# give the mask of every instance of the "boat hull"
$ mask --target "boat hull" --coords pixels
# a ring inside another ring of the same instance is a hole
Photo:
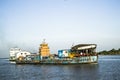
[[[83,64],[96,63],[98,62],[98,56],[80,56],[82,57],[72,58],[74,59],[68,58],[66,58],[62,59],[64,58],[56,59],[50,59],[35,61],[16,61],[16,64]]]

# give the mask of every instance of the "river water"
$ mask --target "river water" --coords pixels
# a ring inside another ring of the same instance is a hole
[[[17,65],[13,63],[10,63],[8,59],[0,59],[0,80],[120,80],[120,55],[116,55],[118,56],[99,56],[98,64],[87,64],[71,65],[25,65],[27,64],[21,65]]]

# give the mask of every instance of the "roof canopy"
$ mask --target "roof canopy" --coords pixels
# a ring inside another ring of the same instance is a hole
[[[74,46],[70,49],[77,50],[89,49],[93,49],[96,48],[97,45],[95,44],[79,44]]]

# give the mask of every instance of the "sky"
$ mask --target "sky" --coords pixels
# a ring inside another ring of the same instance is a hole
[[[120,48],[120,36],[119,38],[120,30],[120,0],[0,0],[0,56],[1,58],[5,57],[9,57],[9,49],[13,47],[18,47],[24,50],[26,50],[32,52],[38,52],[39,47],[43,40],[44,38],[49,45],[51,53],[57,53],[58,50],[63,49],[70,49],[72,45],[82,44],[87,43],[85,44],[93,43],[97,44],[97,51],[105,50],[109,50],[113,48],[117,49]]]

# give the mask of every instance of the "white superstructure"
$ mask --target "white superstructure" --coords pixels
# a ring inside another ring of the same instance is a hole
[[[31,53],[27,51],[24,51],[19,48],[11,48],[10,51],[10,56],[9,60],[12,61],[14,61],[20,57],[21,57],[25,58],[27,55],[31,55]]]
[[[10,54],[10,60],[15,60],[16,58],[15,57],[17,53],[21,51],[21,49],[19,48],[12,48],[11,47],[10,52],[9,56]]]
[[[27,55],[31,55],[31,53],[26,51],[21,51],[16,54],[16,59],[20,58],[18,57],[23,57],[24,59]]]

